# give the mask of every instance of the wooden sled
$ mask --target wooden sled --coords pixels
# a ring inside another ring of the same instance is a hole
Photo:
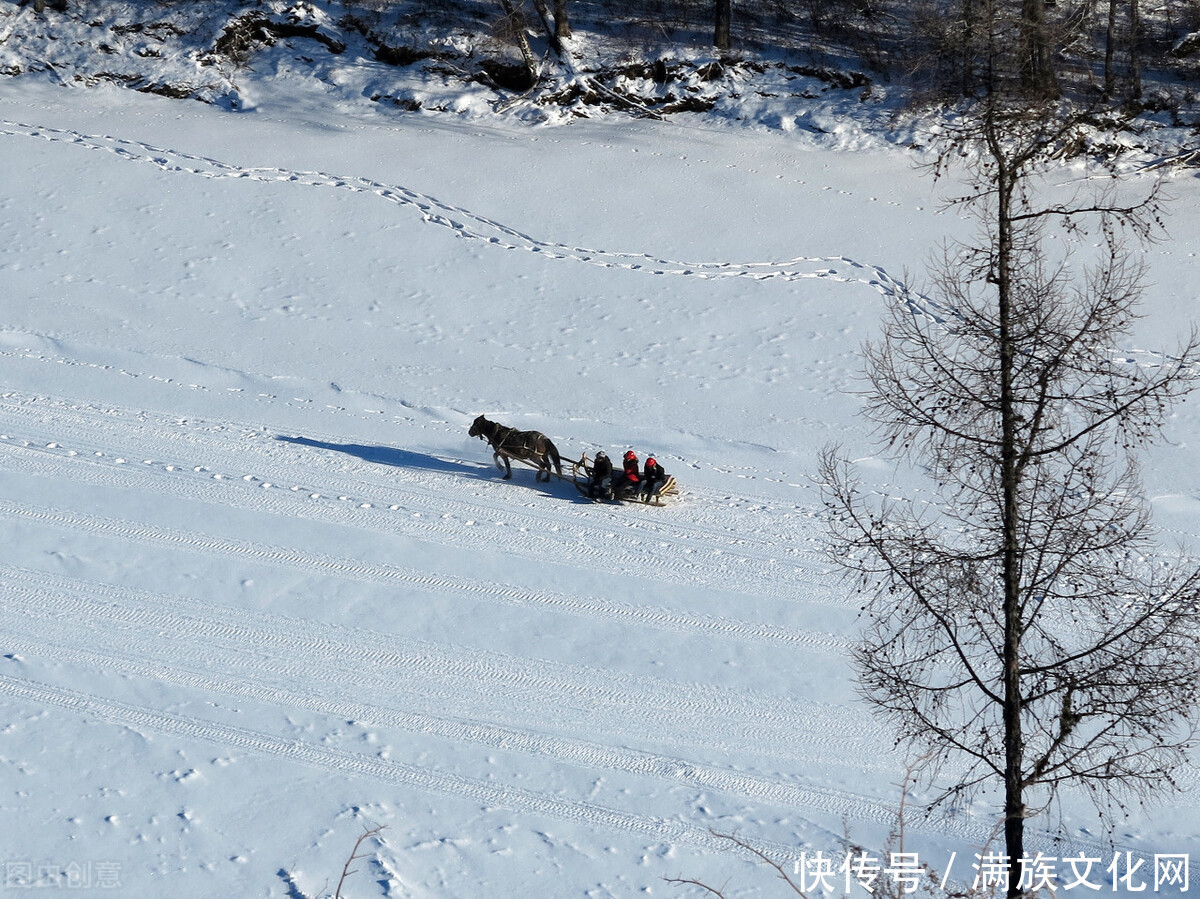
[[[571,461],[572,469],[572,480],[581,494],[595,502],[607,501],[620,503],[662,506],[667,498],[677,498],[680,493],[674,476],[668,475],[665,481],[653,494],[647,495],[639,491],[621,496],[610,495],[606,496],[593,496],[591,490],[591,478],[592,468],[585,453],[579,461]]]

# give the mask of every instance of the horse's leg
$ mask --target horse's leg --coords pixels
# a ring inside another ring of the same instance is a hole
[[[497,467],[500,468],[502,463],[506,472],[501,479],[511,479],[512,475],[511,465],[506,455],[497,452],[493,454]]]
[[[561,457],[553,442],[547,438],[545,439],[546,455],[543,457],[548,471],[552,463],[559,475],[562,476],[562,470]]]

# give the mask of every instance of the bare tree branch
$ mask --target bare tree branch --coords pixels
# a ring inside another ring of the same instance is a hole
[[[378,825],[371,828],[364,828],[364,832],[357,838],[352,850],[345,863],[335,890],[335,899],[342,899],[342,887],[349,876],[357,872],[350,867],[354,862],[366,857],[360,851],[364,842],[376,836],[386,829],[386,825]]]

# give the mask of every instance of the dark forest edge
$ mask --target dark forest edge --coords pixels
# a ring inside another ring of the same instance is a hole
[[[582,118],[611,114],[658,118],[683,113],[710,113],[736,119],[736,102],[779,96],[800,102],[837,95],[849,103],[881,102],[905,110],[953,107],[992,95],[1062,100],[1093,111],[1098,129],[1134,135],[1148,126],[1200,131],[1200,0],[1168,0],[1146,9],[1140,0],[1069,2],[1062,0],[741,0],[650,0],[627,4],[609,0],[352,0],[329,2],[170,0],[135,4],[110,0],[23,0],[0,3],[0,75],[49,77],[70,85],[113,83],[139,91],[239,108],[239,83],[255,74],[267,51],[285,49],[318,80],[332,63],[394,73],[376,76],[368,100],[397,113],[456,111],[445,98],[455,85],[485,93],[494,112],[526,111],[534,122],[540,109]],[[86,44],[64,63],[59,38],[84,31]],[[442,84],[436,96],[411,85]]]

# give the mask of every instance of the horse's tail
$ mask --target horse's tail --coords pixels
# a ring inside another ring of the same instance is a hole
[[[545,444],[548,457],[553,463],[558,474],[562,475],[561,457],[557,449],[553,443],[549,438],[545,438]]]

